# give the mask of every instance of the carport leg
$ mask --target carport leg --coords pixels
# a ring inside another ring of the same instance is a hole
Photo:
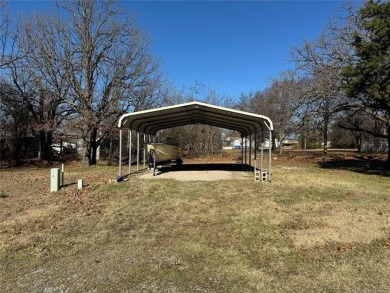
[[[118,176],[121,177],[122,173],[122,130],[120,127],[119,136],[119,167]]]
[[[129,155],[128,172],[129,176],[131,172],[131,168],[132,154],[132,132],[129,128],[128,134],[129,138],[129,150],[128,148]]]
[[[269,150],[268,167],[268,181],[270,181],[272,180],[271,176],[272,178],[271,172],[272,174],[272,132],[270,128],[269,130]]]
[[[144,132],[143,139],[143,167],[145,170],[146,166],[146,144],[145,146],[146,139],[146,135]]]
[[[243,136],[241,133],[241,162],[242,166],[244,162],[244,147]]]
[[[140,139],[140,135],[138,131],[137,132],[137,171],[139,171],[139,149]]]
[[[245,151],[244,149],[245,157],[244,155],[245,159],[244,161],[246,166],[247,162],[247,137],[245,137]]]
[[[256,181],[256,168],[257,162],[255,157],[254,162],[254,169],[253,167],[255,179]]]
[[[251,161],[252,163],[251,159],[252,147],[252,134],[250,134],[249,139],[250,144],[249,149],[249,164],[251,167]]]
[[[255,131],[254,138],[254,171],[256,177],[257,165],[257,131]]]
[[[157,175],[156,174],[156,157],[157,156],[153,155],[153,176]]]
[[[256,135],[257,137],[257,132],[255,132],[254,137],[254,160],[256,160],[256,153],[257,155],[256,150],[256,148],[257,144],[256,146],[257,140]]]
[[[263,148],[264,144],[262,141],[261,145],[261,149],[260,160],[260,171],[263,172],[263,168],[264,168],[263,164],[264,160],[263,162],[264,158],[264,153]]]

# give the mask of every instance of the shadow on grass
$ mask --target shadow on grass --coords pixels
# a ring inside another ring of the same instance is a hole
[[[65,188],[70,186],[77,185],[77,182],[72,182],[70,183],[66,183],[68,184],[61,185],[61,188]]]
[[[60,189],[67,188],[71,186],[75,186],[78,185],[78,182],[70,182],[72,183],[68,183],[60,186]],[[91,186],[88,184],[83,183],[82,188],[85,188]]]
[[[351,171],[364,174],[373,175],[378,175],[383,176],[390,177],[390,168],[385,161],[373,156],[355,156],[351,158],[345,158],[341,156],[332,156],[334,157],[329,157],[323,162],[318,162],[318,164],[321,168],[328,169],[339,169]]]

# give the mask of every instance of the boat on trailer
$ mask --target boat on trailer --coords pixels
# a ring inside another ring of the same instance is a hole
[[[182,160],[179,153],[179,147],[175,139],[167,138],[166,143],[148,143],[146,146],[146,151],[148,155],[148,163],[149,169],[153,169],[153,175],[156,175],[156,170],[159,165],[164,165],[174,163],[178,166],[182,165]]]

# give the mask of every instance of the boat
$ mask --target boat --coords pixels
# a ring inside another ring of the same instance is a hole
[[[181,165],[183,161],[180,157],[179,151],[179,147],[175,139],[168,138],[165,143],[150,143],[146,144],[146,151],[148,155],[148,163],[149,169],[153,169],[155,171],[158,165],[162,165],[172,163],[174,163],[179,166]]]

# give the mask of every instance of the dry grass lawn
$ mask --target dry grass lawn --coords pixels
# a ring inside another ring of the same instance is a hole
[[[117,168],[102,166],[85,169],[68,166],[66,176],[67,183],[75,182],[79,178],[84,178],[87,185],[82,191],[76,191],[76,185],[69,185],[56,194],[48,193],[49,169],[0,169],[0,292],[390,292],[390,181],[388,176],[371,174],[343,169],[321,168],[312,161],[284,159],[274,161],[273,183],[267,184],[254,183],[252,176],[239,180],[203,181],[177,181],[172,179],[144,180],[132,175],[129,181],[120,183],[108,183],[108,179],[116,176]]]

